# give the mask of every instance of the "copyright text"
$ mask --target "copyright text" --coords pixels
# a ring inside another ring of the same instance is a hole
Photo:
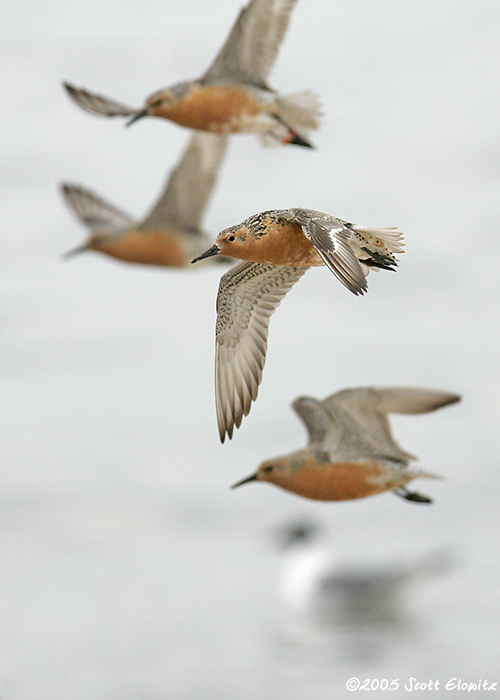
[[[368,678],[362,679],[355,677],[351,677],[346,683],[347,690],[354,691],[362,690],[367,691],[377,690],[388,691],[393,691],[401,688],[409,692],[420,690],[436,691],[441,690],[458,690],[470,692],[477,691],[497,691],[498,682],[493,682],[487,679],[479,679],[469,680],[456,677],[451,678],[445,681],[428,679],[422,680],[412,677],[405,679],[386,679]]]

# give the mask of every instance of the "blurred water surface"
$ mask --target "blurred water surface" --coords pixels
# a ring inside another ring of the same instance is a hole
[[[213,336],[219,267],[182,272],[132,267],[91,254],[63,264],[59,255],[82,241],[83,231],[65,209],[56,187],[63,180],[81,183],[137,216],[146,212],[187,142],[188,132],[162,120],[145,120],[132,127],[91,117],[70,104],[60,85],[63,79],[135,105],[156,89],[202,73],[218,49],[241,5],[231,0],[84,2],[5,0],[0,31],[2,154],[1,332],[0,357],[3,403],[0,493],[0,693],[1,700],[233,700],[322,700],[357,696],[406,698],[409,679],[441,681],[441,690],[411,691],[414,697],[451,697],[443,688],[450,678],[498,680],[499,478],[498,184],[500,172],[498,58],[500,4],[493,0],[300,0],[270,82],[283,93],[312,87],[323,98],[325,118],[313,152],[306,149],[263,150],[252,136],[235,136],[205,222],[213,233],[258,211],[289,206],[313,207],[366,226],[399,226],[407,243],[398,273],[370,274],[368,296],[354,299],[325,268],[308,273],[272,319],[268,360],[258,401],[230,444],[218,444],[213,395]],[[288,405],[300,393],[322,397],[347,386],[400,383],[462,392],[463,402],[432,415],[394,418],[395,433],[405,448],[419,455],[424,468],[446,475],[447,481],[417,485],[437,501],[430,508],[407,503],[388,494],[355,503],[315,504],[259,483],[231,493],[227,486],[251,471],[262,459],[303,446],[305,433]],[[281,557],[269,533],[276,524],[296,514],[319,517],[329,526],[338,560],[348,562],[397,560],[445,546],[456,550],[459,564],[451,573],[416,589],[408,601],[408,622],[398,628],[314,627],[290,636],[277,593]],[[400,679],[398,691],[348,692],[345,681],[350,677]],[[455,692],[452,697],[493,697],[494,692]]]

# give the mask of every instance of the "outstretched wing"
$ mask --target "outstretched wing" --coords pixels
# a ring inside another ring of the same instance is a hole
[[[366,457],[385,457],[406,464],[415,457],[401,449],[392,435],[388,418],[388,412],[414,414],[429,412],[459,400],[459,395],[434,390],[399,387],[384,388],[360,387],[339,392],[325,399],[322,404],[331,419],[330,427],[326,441],[332,457],[338,460],[347,458]]]
[[[208,80],[231,79],[266,86],[269,73],[275,61],[281,43],[288,26],[290,15],[297,0],[251,0],[241,11],[226,41],[202,79]]]
[[[460,401],[461,396],[457,394],[438,390],[407,387],[378,387],[373,389],[378,398],[378,409],[386,413],[409,414],[413,414],[428,413],[450,404]]]
[[[227,146],[227,137],[222,135],[199,132],[192,136],[186,149],[178,164],[169,176],[167,183],[155,206],[140,226],[144,229],[162,229],[168,224],[176,225],[182,229],[195,231],[200,228],[201,220],[216,181]]]
[[[222,276],[217,299],[216,350],[215,382],[217,416],[220,438],[223,443],[226,435],[231,439],[234,426],[239,427],[244,415],[248,415],[252,402],[256,400],[266,357],[268,330],[270,317],[286,294],[308,269],[304,267],[299,268],[267,265],[245,261],[235,266]]]
[[[88,92],[87,90],[75,87],[68,83],[64,82],[63,85],[66,90],[75,103],[84,110],[92,114],[99,116],[111,117],[118,116],[130,116],[137,114],[137,109],[128,106],[111,100],[103,96]]]
[[[309,438],[308,447],[320,447],[328,434],[330,419],[321,402],[311,397],[299,397],[292,402],[292,407],[304,424],[308,432]]]
[[[341,220],[308,209],[291,209],[284,212],[284,216],[301,226],[303,233],[311,242],[329,268],[348,289],[356,295],[362,294],[367,291],[366,277],[360,264],[349,243],[351,232]]]
[[[82,187],[68,183],[61,184],[61,191],[67,205],[76,217],[93,231],[104,231],[112,233],[118,233],[134,226],[135,222],[129,215],[123,212],[94,193]]]

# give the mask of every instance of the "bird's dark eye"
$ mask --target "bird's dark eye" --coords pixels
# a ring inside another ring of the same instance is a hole
[[[270,466],[263,467],[262,471],[265,472],[271,472],[273,470],[273,466],[272,465],[268,465]]]
[[[235,241],[235,237],[234,235],[230,235],[227,240],[230,242],[231,242]]]

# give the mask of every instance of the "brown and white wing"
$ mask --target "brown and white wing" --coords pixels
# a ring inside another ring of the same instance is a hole
[[[153,209],[141,224],[141,228],[154,229],[164,229],[168,224],[177,226],[182,229],[197,231],[200,227],[203,214],[213,190],[227,147],[227,136],[222,135],[199,132],[192,136],[178,164],[169,176],[165,187]]]
[[[63,85],[67,92],[74,102],[84,110],[95,115],[108,117],[121,116],[125,117],[137,114],[137,109],[128,106],[111,100],[103,96],[91,93],[84,89],[75,87],[68,83],[64,82]]]
[[[342,221],[315,211],[303,209],[290,209],[284,213],[286,217],[301,226],[303,232],[316,249],[327,266],[347,288],[356,295],[362,294],[367,291],[366,276],[358,260],[349,243],[351,232]]]
[[[322,402],[312,397],[299,397],[292,402],[292,407],[304,424],[308,432],[309,440],[308,447],[321,447],[327,435],[329,427],[330,421],[328,414],[323,407]]]
[[[68,183],[61,184],[61,192],[66,203],[76,218],[86,225],[94,232],[99,231],[114,232],[118,233],[134,226],[135,224],[134,220],[128,215],[92,192],[82,187]]]
[[[458,395],[439,391],[401,387],[380,388],[370,387],[360,387],[339,392],[323,401],[323,406],[331,418],[331,424],[327,439],[331,451],[337,459],[349,457],[385,457],[406,464],[415,457],[401,448],[393,438],[388,418],[388,413],[397,413],[414,414],[429,412],[460,400]]]
[[[308,269],[304,267],[299,268],[267,265],[246,261],[236,265],[222,276],[217,298],[216,349],[215,374],[216,408],[220,438],[223,443],[226,435],[231,439],[234,427],[239,427],[244,415],[248,415],[252,403],[257,397],[266,357],[269,319],[286,294]]]
[[[369,387],[360,387],[339,392],[329,397],[323,401],[323,406],[330,418],[330,425],[325,442],[325,446],[332,458],[338,461],[360,458],[378,458],[383,457],[395,460],[405,465],[414,457],[400,448],[393,438],[388,420],[387,413],[380,409],[380,402],[375,390]]]
[[[297,0],[251,0],[241,11],[226,41],[202,79],[208,80],[231,79],[266,86],[267,79],[288,26],[291,12]]]
[[[378,398],[378,409],[386,413],[409,414],[413,414],[428,413],[450,404],[460,401],[461,396],[457,394],[438,390],[407,387],[377,387],[372,389],[376,394]]]

